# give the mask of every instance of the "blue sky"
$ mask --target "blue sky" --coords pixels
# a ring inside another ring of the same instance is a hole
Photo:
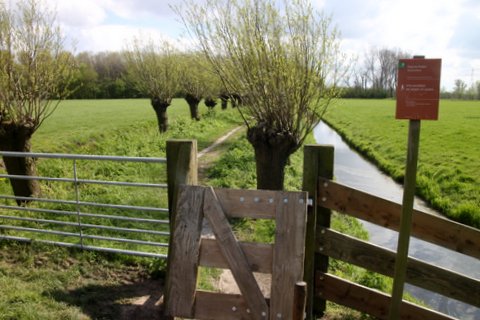
[[[311,0],[313,5],[319,10],[333,16],[333,21],[342,33],[342,46],[344,51],[353,56],[358,56],[361,64],[361,59],[372,48],[399,48],[413,54],[421,54],[431,58],[442,58],[442,86],[451,89],[454,79],[460,78],[470,85],[472,81],[480,81],[480,0]],[[170,38],[176,41],[183,33],[183,27],[169,5],[181,4],[182,0],[42,0],[58,12],[58,20],[68,38],[76,41],[76,51],[114,51],[124,49],[126,44],[135,36],[148,34],[153,38]],[[4,0],[12,2],[17,0]]]

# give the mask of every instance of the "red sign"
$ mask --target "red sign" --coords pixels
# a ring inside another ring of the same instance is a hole
[[[430,59],[416,58],[414,59],[400,59],[398,69],[397,94],[396,119],[429,120],[438,120],[441,66],[441,59]]]

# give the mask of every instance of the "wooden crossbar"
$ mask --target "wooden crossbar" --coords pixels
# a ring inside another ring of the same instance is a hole
[[[268,318],[268,307],[261,291],[251,271],[248,261],[235,237],[228,221],[212,188],[206,190],[203,210],[205,215],[210,223],[221,251],[226,260],[247,305],[250,308],[253,319],[261,320]]]

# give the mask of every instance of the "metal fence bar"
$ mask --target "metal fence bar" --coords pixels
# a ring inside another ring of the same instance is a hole
[[[164,213],[168,213],[168,208],[161,208],[145,207],[135,206],[119,205],[99,203],[89,202],[81,202],[80,200],[80,205],[85,206],[99,207],[117,209],[131,210],[146,211]],[[54,203],[72,205],[76,205],[76,201],[68,200],[62,200],[41,198],[29,197],[20,197],[12,196],[0,195],[0,199],[19,200],[33,201],[49,203]]]
[[[144,157],[133,157],[113,156],[91,155],[70,154],[52,153],[29,153],[4,151],[0,151],[0,156],[13,157],[24,157],[38,158],[61,159],[91,160],[108,161],[135,162],[148,163],[166,163],[166,158]]]
[[[114,241],[128,243],[145,245],[161,247],[168,247],[168,243],[130,239],[122,238],[101,236],[85,234],[82,236],[86,239],[91,239],[109,241]],[[69,232],[49,230],[43,229],[32,228],[7,225],[0,225],[0,229],[5,229],[38,233],[50,234],[71,237],[77,237],[78,239],[78,234]],[[4,238],[4,235],[0,235],[0,239]]]
[[[25,180],[51,181],[56,182],[68,182],[73,183],[77,182],[83,184],[90,184],[109,185],[120,186],[137,187],[158,188],[162,188],[164,189],[168,187],[167,184],[153,184],[149,183],[127,182],[112,181],[98,180],[80,179],[64,178],[58,178],[38,176],[8,175],[10,174],[0,174],[0,178],[10,179]]]
[[[87,228],[109,230],[116,231],[131,232],[135,232],[151,234],[163,236],[168,236],[171,234],[168,232],[151,230],[147,229],[129,228],[115,227],[100,225],[80,223],[81,228]],[[40,223],[47,223],[59,225],[64,226],[78,227],[80,225],[76,222],[72,222],[55,220],[45,219],[28,218],[22,217],[10,216],[0,215],[0,219],[7,219],[11,220],[31,222]]]
[[[80,212],[80,216],[85,217],[105,219],[118,220],[128,221],[133,222],[150,223],[154,223],[167,225],[169,224],[169,220],[163,220],[143,218],[139,218],[123,216],[98,214]],[[22,207],[16,206],[0,205],[0,208],[11,210],[16,210],[21,211],[41,213],[48,213],[55,214],[64,215],[68,216],[77,215],[77,213],[72,211],[66,211],[49,209],[35,208]]]
[[[77,177],[77,172],[76,159],[73,159],[73,169],[74,181],[75,201],[75,207],[77,215],[78,231],[78,232],[80,239],[80,244],[83,249],[84,242],[83,244],[83,232],[81,222],[79,200],[80,202],[79,195],[79,191]]]
[[[11,240],[26,242],[30,242],[34,241],[37,243],[67,247],[72,248],[78,248],[86,250],[95,251],[124,254],[131,255],[147,257],[152,258],[167,259],[167,255],[165,254],[152,253],[148,252],[127,250],[118,249],[101,247],[91,246],[86,245],[82,247],[78,244],[46,240],[25,238],[24,237],[6,236],[1,236],[0,238]]]

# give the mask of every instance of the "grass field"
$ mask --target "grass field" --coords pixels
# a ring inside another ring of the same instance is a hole
[[[434,207],[453,219],[480,229],[480,101],[453,101],[447,100],[440,103],[439,121],[422,121],[419,162],[417,180],[417,193]],[[408,120],[395,120],[395,100],[340,100],[337,105],[329,110],[326,119],[349,143],[375,162],[387,173],[399,181],[403,180],[408,128]]]
[[[48,119],[34,136],[32,142],[32,150],[38,152],[54,152],[84,154],[151,157],[164,157],[167,139],[197,139],[199,150],[211,144],[219,137],[240,124],[238,113],[234,110],[207,112],[206,107],[202,106],[203,118],[200,122],[190,120],[187,104],[178,98],[169,109],[170,127],[167,133],[159,134],[155,115],[147,100],[75,100],[63,102],[52,116]],[[67,200],[73,204],[32,203],[29,208],[55,210],[59,213],[49,213],[30,211],[22,211],[19,215],[25,218],[55,220],[74,225],[62,225],[46,223],[6,220],[5,224],[26,228],[43,228],[78,234],[76,223],[75,206],[76,193],[73,183],[42,181],[41,186],[41,198]],[[164,164],[145,164],[121,162],[89,161],[76,161],[77,178],[82,179],[152,183],[166,183],[166,169]],[[159,208],[168,208],[166,190],[98,185],[92,184],[80,184],[79,189],[79,201],[96,203]],[[147,219],[156,219],[163,220],[168,218],[167,213],[118,209],[92,206],[84,206],[81,211],[88,214],[126,216]],[[37,165],[39,175],[58,178],[73,177],[72,160],[40,159]],[[168,225],[154,225],[150,222],[141,223],[122,220],[85,216],[81,218],[84,224],[105,225],[120,228],[131,228],[161,231],[168,231]],[[111,231],[94,228],[82,231],[94,236],[99,235],[166,243],[165,236],[138,233]],[[146,250],[152,252],[153,247],[91,239],[84,239],[82,243],[86,245],[99,245],[131,250]],[[36,234],[35,238],[67,242],[71,242],[73,238],[64,235]],[[0,182],[0,194],[11,194],[9,181],[3,178]],[[1,231],[13,236],[31,237],[31,232],[17,231]],[[156,247],[153,252],[165,254],[166,248]],[[8,200],[2,200],[2,204],[12,206],[15,202]]]
[[[0,242],[0,319],[118,319],[129,305],[128,296],[142,296],[153,292],[136,292],[146,288],[143,284],[152,272],[163,269],[165,261],[93,252],[84,252],[46,246],[36,243],[29,245]],[[202,121],[190,121],[187,104],[178,98],[169,109],[170,130],[162,135],[158,131],[155,115],[147,100],[74,100],[62,102],[52,117],[48,118],[32,139],[32,152],[92,154],[127,156],[164,157],[166,140],[174,138],[197,139],[199,151],[211,144],[219,137],[242,123],[236,110],[220,111],[218,107],[215,114],[208,113],[206,106],[201,106]],[[164,165],[115,164],[107,162],[77,162],[78,177],[87,179],[158,183],[166,182],[166,170]],[[81,201],[159,207],[167,207],[166,193],[161,191],[108,186],[82,185],[80,189]],[[72,177],[72,161],[51,160],[38,160],[38,172],[40,176]],[[73,200],[75,195],[72,184],[52,182],[41,182],[42,198]],[[108,215],[134,215],[143,218],[165,219],[167,215],[151,217],[149,212],[135,212],[90,207],[82,209],[89,213]],[[75,232],[74,227],[63,227],[2,219],[2,224],[41,228],[47,227],[66,232]],[[17,212],[22,217],[75,221],[75,217],[33,212]],[[142,250],[140,245],[89,240],[83,244],[100,245],[133,250]],[[133,228],[146,228],[142,224],[103,219],[102,224]],[[67,205],[33,203],[30,207],[74,211],[74,207]],[[67,241],[66,237],[35,233],[35,238],[63,241]],[[135,238],[148,241],[166,242],[156,236],[136,233]],[[11,194],[10,185],[4,178],[0,183],[0,194]],[[101,235],[129,238],[131,233],[102,231]],[[0,230],[14,236],[32,237],[32,233]],[[154,294],[160,294],[161,283],[151,283]],[[95,219],[82,217],[82,223],[99,223]],[[150,248],[149,252],[164,253],[165,248]],[[1,200],[4,205],[15,205],[12,201]],[[97,235],[97,230],[91,229],[83,232]],[[1,215],[8,212],[0,209]],[[162,226],[155,228],[159,232]]]

